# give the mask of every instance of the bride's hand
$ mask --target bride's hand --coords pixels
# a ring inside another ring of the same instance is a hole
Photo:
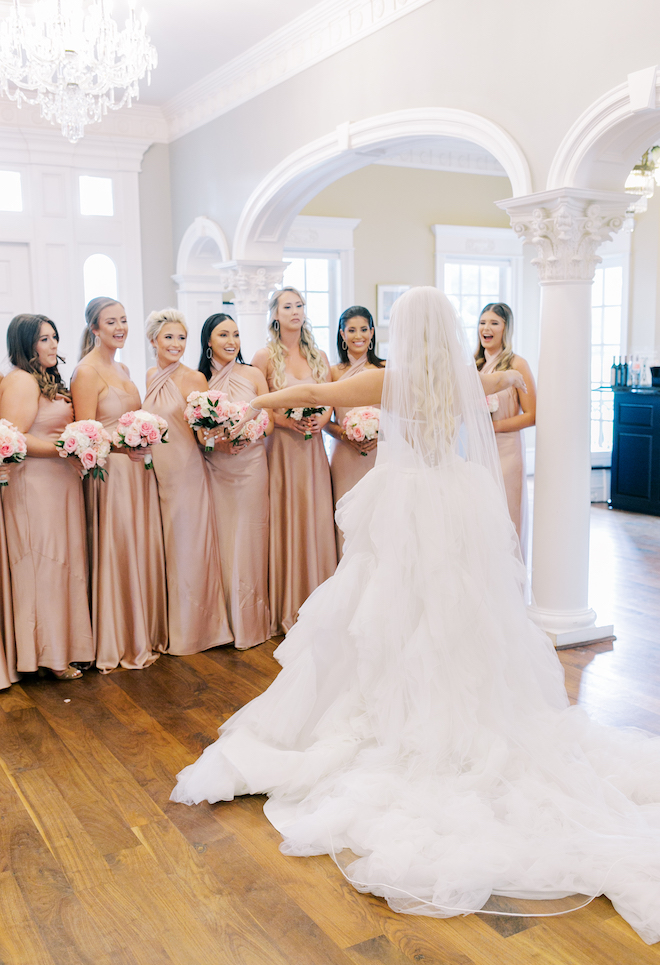
[[[521,373],[515,369],[510,369],[501,374],[504,375],[506,387],[511,387],[521,391],[525,394],[527,394],[527,386]]]

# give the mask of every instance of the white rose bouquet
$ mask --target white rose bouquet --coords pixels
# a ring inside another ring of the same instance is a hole
[[[371,406],[353,408],[346,415],[342,423],[342,427],[348,439],[359,443],[376,439],[378,435],[380,418],[380,410]],[[364,456],[369,454],[365,452],[359,453]]]
[[[285,411],[285,416],[295,421],[300,421],[305,418],[309,418],[314,415],[324,413],[327,407],[300,407],[298,408],[290,408]],[[309,441],[312,437],[312,432],[305,432],[304,439]]]

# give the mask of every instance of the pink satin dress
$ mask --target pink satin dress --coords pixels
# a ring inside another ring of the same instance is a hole
[[[271,621],[271,635],[286,633],[295,622],[298,610],[313,590],[334,573],[337,563],[331,478],[322,433],[315,433],[311,440],[305,440],[304,434],[277,426],[266,442],[270,479],[270,519],[269,586]],[[313,378],[298,379],[287,373],[287,387],[299,383],[313,383]]]
[[[14,626],[18,672],[35,672],[40,666],[63,672],[71,662],[93,662],[95,652],[90,619],[85,514],[82,483],[73,460],[58,457],[40,458],[28,456],[25,461],[12,468],[9,486],[4,490],[3,500],[13,598]],[[55,442],[73,418],[72,404],[66,399],[59,397],[52,401],[41,395],[39,401],[37,416],[28,433],[40,439]]]
[[[364,457],[346,440],[333,437],[330,464],[335,509],[340,498],[346,494],[375,465],[376,455],[375,448]],[[367,362],[367,353],[358,361],[349,354],[350,366],[342,371],[337,381],[345,380],[366,370]],[[351,408],[335,407],[334,420],[340,427]],[[335,525],[338,559],[342,556],[344,539],[342,531]]]
[[[523,560],[527,561],[528,531],[528,506],[525,449],[524,434],[522,430],[508,432],[499,432],[495,434],[504,482],[509,513],[517,531]],[[492,415],[493,422],[511,418],[521,413],[517,391],[510,387],[495,394],[500,406]],[[494,371],[501,353],[486,363],[480,370],[482,374],[490,374]]]
[[[88,537],[91,571],[92,623],[96,645],[96,666],[102,672],[109,672],[120,666],[126,669],[143,669],[156,661],[159,652],[167,650],[167,599],[162,529],[157,487],[154,473],[133,462],[124,453],[111,453],[106,464],[107,473],[105,481],[88,477],[84,484],[87,513]],[[98,401],[96,417],[111,435],[121,415],[141,408],[139,392],[133,382],[127,381],[124,389],[107,384],[107,394]]]
[[[5,689],[20,679],[16,669],[16,652],[13,617],[13,608],[9,560],[7,548],[4,510],[0,502],[0,689]],[[7,487],[2,487],[1,492],[5,492]]]
[[[168,443],[154,446],[152,451],[160,501],[163,529],[168,593],[169,653],[177,655],[195,654],[213,647],[234,642],[227,615],[221,571],[220,552],[206,463],[192,431],[183,417],[186,402],[171,376],[181,362],[177,362],[162,369],[158,368],[143,403],[144,409],[161,416],[169,423]]]
[[[247,649],[263,642],[270,637],[270,617],[268,593],[269,495],[268,466],[264,442],[262,438],[234,455],[220,452],[205,453],[217,525],[226,606],[236,649]],[[225,392],[231,401],[251,401],[255,395],[254,384],[240,373],[245,367],[233,360],[221,368],[214,368],[208,388]]]

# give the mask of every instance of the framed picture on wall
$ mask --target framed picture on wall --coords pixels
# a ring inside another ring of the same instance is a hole
[[[384,327],[388,326],[392,307],[397,298],[411,287],[410,285],[383,285],[379,284],[377,287],[377,323],[379,327]]]

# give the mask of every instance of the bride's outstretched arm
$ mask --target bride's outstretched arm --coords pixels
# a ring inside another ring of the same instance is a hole
[[[305,383],[257,397],[252,401],[255,408],[285,408],[332,406],[348,407],[374,405],[381,401],[385,369],[378,369],[365,372],[340,382],[328,383]]]
[[[519,389],[524,393],[528,392],[521,372],[515,369],[495,372],[490,374],[480,374],[480,377],[484,391],[488,395],[493,394],[507,388],[512,387]]]

